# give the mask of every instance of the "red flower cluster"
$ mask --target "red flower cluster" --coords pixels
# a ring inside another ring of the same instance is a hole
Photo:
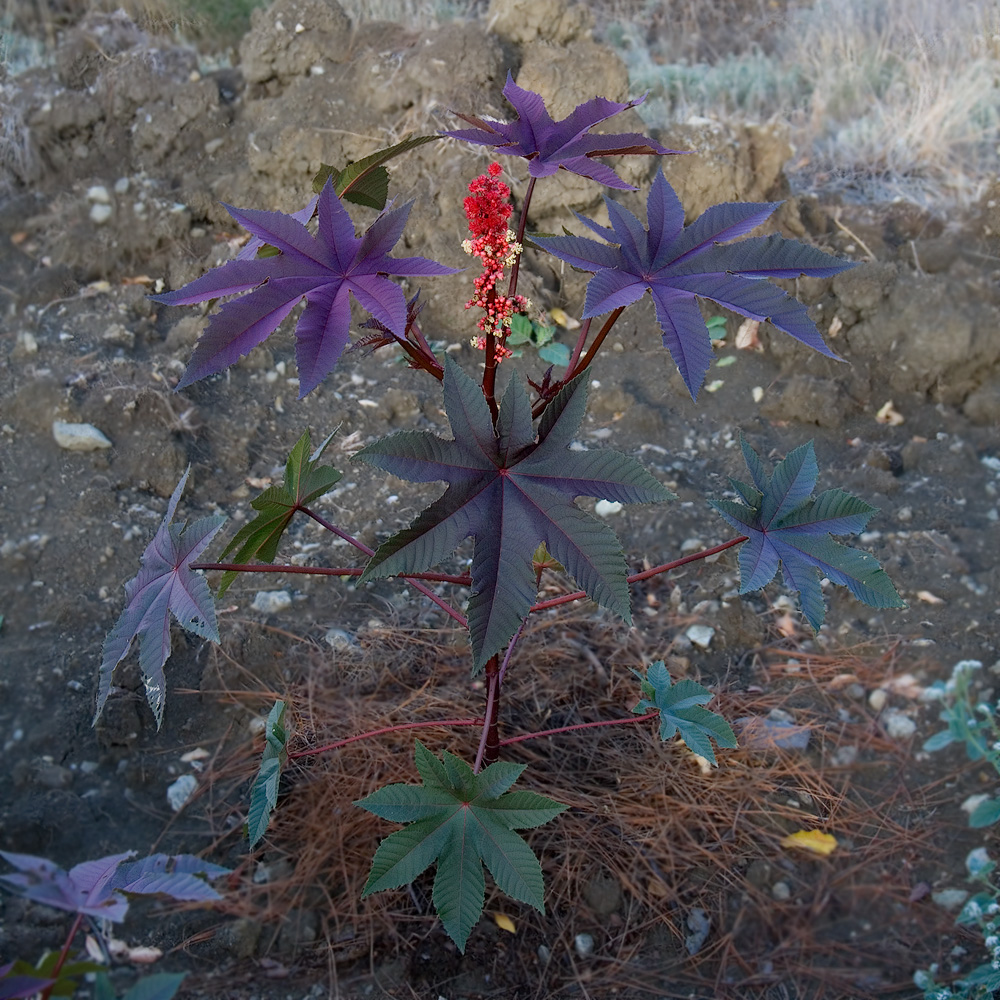
[[[475,296],[466,303],[466,308],[478,307],[484,310],[484,315],[478,322],[479,329],[485,333],[499,336],[515,311],[526,309],[527,303],[523,296],[506,297],[497,291],[497,283],[503,279],[505,268],[512,265],[522,248],[514,240],[515,234],[507,228],[512,209],[509,202],[510,190],[507,185],[496,179],[502,172],[501,164],[493,162],[488,169],[488,173],[478,177],[469,184],[470,197],[464,199],[464,208],[473,238],[462,243],[465,251],[483,262],[483,272],[475,280]],[[485,349],[486,337],[477,337],[474,344],[480,349]],[[510,350],[498,344],[498,356],[510,356]]]

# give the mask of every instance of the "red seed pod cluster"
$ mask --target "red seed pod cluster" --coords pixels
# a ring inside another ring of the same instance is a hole
[[[506,297],[497,291],[497,283],[504,279],[505,268],[512,265],[521,248],[514,240],[514,234],[508,227],[511,211],[509,186],[497,179],[503,170],[499,163],[491,163],[486,173],[474,179],[469,186],[470,196],[464,199],[464,208],[472,238],[462,243],[466,252],[482,261],[483,271],[475,280],[475,295],[466,304],[466,308],[480,307],[484,313],[477,325],[484,334],[499,335],[514,313],[525,308],[526,302],[523,296]],[[485,337],[477,337],[475,343],[479,349],[485,348]],[[511,352],[507,348],[498,346],[498,355],[509,356]]]

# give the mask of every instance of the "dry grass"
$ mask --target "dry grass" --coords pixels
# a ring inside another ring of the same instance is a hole
[[[995,2],[954,5],[941,0],[822,0],[790,6],[777,17],[778,7],[734,0],[724,7],[730,18],[698,22],[699,3],[685,5],[693,30],[678,33],[676,20],[657,17],[663,6],[645,4],[645,16],[607,32],[624,46],[634,86],[653,88],[646,115],[657,124],[686,120],[692,115],[787,122],[801,156],[792,169],[800,188],[844,191],[864,200],[885,200],[898,195],[925,204],[968,204],[978,199],[996,169],[1000,119],[1000,6]]]
[[[793,983],[798,996],[879,996],[905,985],[913,968],[938,958],[951,920],[943,911],[910,903],[910,892],[937,855],[940,830],[928,821],[941,787],[917,787],[901,773],[912,762],[842,690],[845,674],[873,687],[896,668],[895,655],[861,652],[799,658],[790,674],[785,655],[760,666],[753,686],[726,683],[715,707],[731,720],[792,706],[798,722],[814,727],[809,752],[784,752],[760,743],[722,754],[721,767],[706,774],[681,744],[662,745],[645,726],[572,734],[512,745],[503,756],[528,765],[522,784],[570,805],[568,812],[528,837],[546,872],[548,916],[544,918],[488,889],[485,916],[470,940],[471,966],[463,966],[432,913],[427,874],[406,889],[359,901],[376,841],[395,828],[350,805],[388,782],[414,782],[412,733],[395,734],[294,763],[260,859],[270,866],[288,860],[284,877],[258,886],[247,879],[233,912],[263,920],[277,930],[292,910],[319,911],[332,974],[346,975],[359,958],[378,964],[397,953],[406,962],[408,982],[433,992],[462,970],[489,960],[497,988],[537,987],[519,995],[555,996],[572,983],[598,993],[611,984],[664,994],[670,983],[721,997],[775,996]],[[475,717],[483,695],[469,679],[463,646],[441,646],[442,632],[377,629],[361,633],[361,648],[333,665],[314,648],[300,647],[310,669],[287,692],[294,726],[293,749],[315,746],[368,729],[422,719]],[[629,668],[662,654],[621,630],[564,612],[553,627],[529,634],[505,687],[505,734],[626,715],[638,696]],[[217,796],[229,787],[228,805],[215,811],[216,828],[230,830],[243,805],[233,794],[256,766],[248,747],[214,775]],[[778,843],[790,831],[814,828],[834,833],[842,845],[830,860],[788,853]],[[436,753],[445,748],[472,760],[479,730],[422,730],[417,735]],[[595,878],[621,886],[624,900],[610,916],[600,917],[585,902]],[[686,918],[697,907],[710,917],[713,932],[695,957],[685,955]],[[851,768],[831,766],[832,751],[844,743],[859,747],[858,763]],[[574,955],[573,938],[582,931],[594,935],[597,951],[587,960]],[[517,937],[500,936],[489,916],[498,911],[514,917]],[[778,902],[770,889],[777,880],[788,885],[789,899]],[[545,964],[537,956],[540,943],[554,956]],[[846,704],[858,717],[841,722]]]

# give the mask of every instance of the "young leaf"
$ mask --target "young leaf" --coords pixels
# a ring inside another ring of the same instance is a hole
[[[254,558],[269,563],[274,560],[280,539],[295,513],[326,492],[341,478],[341,473],[329,465],[316,465],[330,438],[310,456],[310,432],[306,430],[293,448],[287,459],[284,480],[282,486],[271,486],[251,502],[252,508],[259,512],[257,516],[241,528],[222,552],[220,561],[235,550],[234,562],[243,564]],[[217,597],[220,599],[237,575],[235,571],[227,571],[220,582]]]
[[[275,702],[267,718],[265,728],[265,743],[260,769],[251,789],[250,803],[247,822],[244,828],[251,850],[260,840],[266,831],[271,814],[277,803],[281,770],[287,762],[285,715],[286,707],[284,701]]]
[[[188,467],[171,496],[163,522],[143,554],[139,574],[125,584],[127,605],[105,640],[100,670],[98,698],[93,724],[97,723],[109,694],[113,670],[125,657],[137,637],[140,649],[139,662],[148,701],[159,729],[162,722],[165,694],[164,665],[171,652],[170,621],[171,612],[183,629],[219,643],[218,626],[211,592],[204,578],[189,568],[210,542],[225,520],[225,515],[211,515],[189,525],[171,523],[190,471]]]
[[[343,170],[324,164],[314,178],[313,189],[318,195],[328,178],[332,180],[335,192],[340,198],[381,211],[385,208],[388,192],[388,172],[383,165],[394,157],[425,144],[440,139],[441,135],[422,135],[408,138],[392,146],[369,155],[357,161],[349,162]]]
[[[446,356],[444,382],[445,407],[455,440],[445,440],[427,432],[405,431],[382,438],[353,457],[412,482],[447,481],[447,492],[422,512],[413,523],[384,542],[370,559],[360,582],[429,569],[471,534],[475,540],[471,571],[472,591],[468,612],[475,670],[507,644],[527,615],[537,591],[531,557],[541,541],[593,600],[630,622],[630,603],[624,556],[618,539],[608,526],[576,507],[572,500],[581,494],[629,504],[668,500],[674,496],[630,457],[612,450],[577,452],[567,450],[584,416],[589,375],[586,370],[564,387],[545,410],[535,442],[529,399],[517,374],[512,377],[500,405],[497,434],[481,388]]]
[[[684,227],[684,208],[660,169],[647,198],[647,229],[628,209],[605,197],[612,225],[606,228],[578,214],[579,220],[613,246],[576,236],[534,237],[535,244],[572,265],[595,274],[588,286],[583,317],[594,317],[640,300],[648,289],[652,295],[664,346],[668,349],[692,397],[696,397],[713,359],[711,336],[696,302],[697,297],[709,299],[747,318],[770,323],[816,351],[840,360],[826,345],[803,304],[760,278],[770,277],[829,276],[857,265],[776,234],[730,243],[724,242],[749,233],[767,219],[780,203],[712,205],[688,227]]]
[[[821,576],[848,588],[856,598],[875,608],[900,608],[905,607],[888,576],[870,554],[834,542],[832,534],[860,533],[877,510],[857,497],[835,488],[811,497],[819,473],[812,442],[791,451],[769,477],[760,458],[745,440],[740,442],[754,485],[731,479],[732,487],[742,496],[743,504],[727,500],[711,501],[711,506],[730,524],[750,538],[740,549],[741,594],[762,588],[774,577],[780,562],[785,583],[799,592],[802,610],[813,629],[818,631],[825,617],[825,605],[820,585]]]
[[[715,697],[712,692],[690,679],[683,679],[673,685],[664,663],[660,660],[650,664],[645,678],[640,672],[633,670],[642,683],[643,697],[633,710],[633,714],[641,714],[656,709],[660,715],[660,738],[664,742],[678,733],[691,751],[707,759],[713,766],[717,765],[711,741],[713,738],[720,747],[735,748],[738,744],[733,730],[722,717],[702,707]]]
[[[198,342],[178,389],[226,368],[265,340],[305,297],[307,304],[296,326],[296,358],[300,382],[300,398],[310,392],[334,368],[349,340],[351,296],[401,340],[406,334],[407,306],[403,290],[386,276],[427,276],[453,274],[457,271],[421,257],[393,258],[388,255],[402,235],[413,202],[380,215],[362,237],[356,236],[353,222],[328,180],[320,193],[317,206],[318,230],[315,236],[297,218],[281,213],[226,207],[235,220],[253,235],[281,252],[275,257],[232,260],[180,289],[150,298],[168,305],[193,304],[222,296],[241,295],[223,305]]]
[[[384,819],[410,825],[388,836],[379,846],[362,896],[412,883],[435,859],[438,863],[433,892],[434,906],[447,932],[463,953],[469,934],[483,912],[485,887],[482,864],[486,865],[500,889],[509,896],[544,913],[542,868],[527,844],[514,830],[541,826],[568,807],[529,791],[509,791],[525,767],[498,761],[476,775],[463,760],[445,751],[442,763],[417,740],[416,763],[423,785],[394,784],[381,788],[355,804]]]
[[[560,168],[621,190],[635,190],[632,186],[624,183],[610,167],[598,162],[593,158],[617,155],[665,155],[678,153],[639,133],[609,134],[590,133],[590,129],[617,114],[643,103],[645,96],[622,103],[598,97],[579,105],[569,116],[558,121],[553,120],[540,95],[517,86],[509,71],[503,95],[518,114],[516,120],[507,123],[460,113],[454,114],[475,128],[442,133],[475,144],[491,146],[497,154],[514,155],[527,159],[529,175],[535,178],[554,175]]]

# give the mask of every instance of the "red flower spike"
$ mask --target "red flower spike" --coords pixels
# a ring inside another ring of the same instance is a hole
[[[527,303],[523,296],[508,297],[497,293],[497,283],[503,279],[505,268],[513,263],[522,248],[513,241],[514,234],[507,228],[512,209],[509,202],[510,188],[496,178],[503,172],[500,164],[493,162],[486,173],[476,178],[469,185],[470,196],[464,200],[464,207],[473,239],[465,241],[463,247],[471,255],[481,259],[484,271],[474,280],[475,294],[466,304],[466,308],[479,307],[485,312],[477,325],[484,334],[500,335],[515,311],[524,308]],[[497,361],[510,356],[511,352],[501,345],[497,345]],[[479,349],[485,349],[486,337],[476,337],[472,343]]]

